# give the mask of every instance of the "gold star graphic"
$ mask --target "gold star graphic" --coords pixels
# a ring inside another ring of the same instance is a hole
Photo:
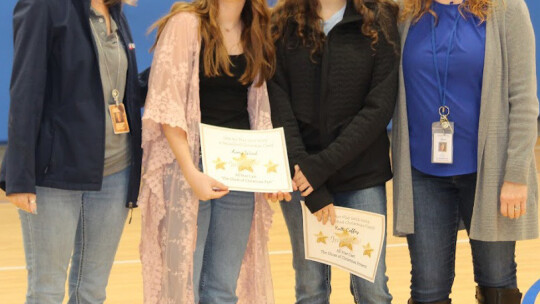
[[[321,243],[326,244],[326,240],[328,237],[324,235],[322,231],[320,231],[319,234],[314,235],[317,237],[317,243]]]
[[[223,169],[221,170],[225,170],[225,166],[226,162],[222,161],[219,157],[213,162],[216,166],[216,170]]]
[[[238,171],[240,172],[245,170],[246,171],[253,172],[253,165],[255,164],[255,160],[253,159],[248,158],[246,154],[244,153],[243,153],[237,158],[233,158],[236,162],[238,167]]]
[[[356,242],[358,242],[357,238],[349,234],[348,230],[345,230],[341,233],[336,233],[336,235],[339,239],[340,241],[339,246],[340,248],[345,247],[352,251],[353,249],[353,245],[358,243]]]
[[[277,173],[277,168],[278,164],[274,164],[271,160],[264,166],[267,168],[267,173],[271,173],[272,172]]]
[[[367,244],[363,246],[364,250],[364,251],[363,255],[366,256],[370,257],[371,259],[371,255],[374,249],[373,250],[370,246],[370,243],[367,243]]]

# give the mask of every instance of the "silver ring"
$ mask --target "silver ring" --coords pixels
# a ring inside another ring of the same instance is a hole
[[[32,200],[31,199],[30,204],[36,204],[36,200]]]
[[[440,116],[448,116],[450,113],[449,107],[447,106],[442,106],[439,108],[439,112]]]
[[[520,206],[514,206],[514,210],[519,211],[521,209]]]

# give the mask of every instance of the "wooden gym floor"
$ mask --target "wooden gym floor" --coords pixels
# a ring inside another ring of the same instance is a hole
[[[0,193],[0,304],[16,304],[23,303],[26,286],[26,274],[20,225],[15,207],[5,202],[5,198]],[[140,214],[136,210],[131,224],[126,226],[109,283],[107,303],[116,304],[142,304],[142,291],[141,266],[139,261],[138,248],[140,233]],[[275,213],[273,226],[271,232],[270,249],[276,304],[294,304],[294,274],[291,264],[291,249],[285,224],[279,207],[274,205]],[[393,303],[405,303],[409,297],[410,274],[410,262],[405,238],[394,238],[389,230],[387,257],[387,263],[390,291],[394,297]],[[459,232],[456,260],[456,277],[452,297],[456,304],[474,304],[474,284],[470,249],[466,233]],[[540,278],[540,240],[519,242],[517,247],[518,281],[519,286],[524,293]],[[353,303],[349,290],[348,274],[338,269],[333,269],[331,304],[344,304]],[[387,185],[389,201],[388,227],[392,227],[392,199],[391,182]],[[537,145],[537,160],[540,155],[540,145]]]

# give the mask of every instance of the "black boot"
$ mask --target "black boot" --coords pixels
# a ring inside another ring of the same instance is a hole
[[[408,304],[452,304],[451,299],[449,299],[444,301],[432,302],[419,302],[415,301],[411,298],[410,300],[409,298]]]
[[[516,288],[490,288],[477,286],[476,291],[476,298],[479,304],[520,304],[522,296],[521,292]]]

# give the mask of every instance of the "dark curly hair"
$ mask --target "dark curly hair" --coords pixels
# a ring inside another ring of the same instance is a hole
[[[320,8],[320,4],[319,0],[280,0],[272,12],[272,38],[276,41],[282,38],[289,22],[293,21],[298,24],[296,31],[297,36],[305,47],[311,48],[312,59],[321,52],[324,45],[325,37],[323,30],[319,13]],[[395,26],[399,12],[399,6],[392,0],[351,0],[355,8],[362,17],[363,22],[361,28],[361,33],[372,39],[372,48],[379,42],[379,34],[382,33],[390,44],[393,44],[397,53],[398,47],[390,37],[390,29]]]

